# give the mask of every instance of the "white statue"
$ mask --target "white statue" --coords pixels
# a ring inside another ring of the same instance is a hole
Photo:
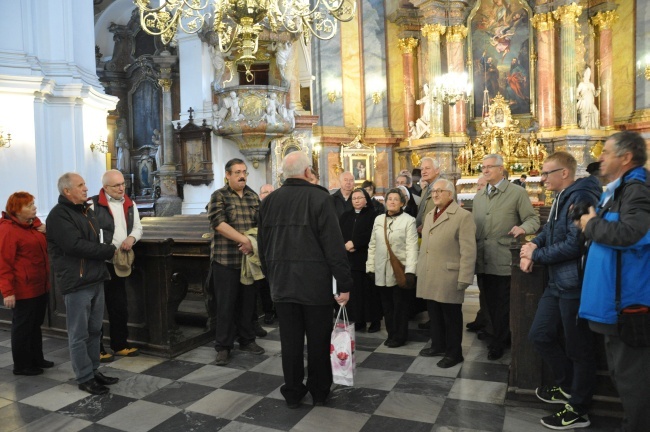
[[[277,95],[272,92],[267,100],[266,110],[266,121],[269,123],[276,123],[276,114],[278,110],[279,106],[277,99]]]
[[[414,138],[418,139],[422,137],[426,134],[430,133],[430,126],[431,104],[431,98],[429,95],[429,85],[425,83],[423,87],[424,95],[422,98],[416,101],[416,105],[423,105],[423,112],[421,117],[417,119],[415,126],[416,128],[416,133],[411,135]]]
[[[156,166],[156,170],[160,171],[163,165],[162,158],[162,147],[161,143],[160,132],[156,129],[154,129],[153,134],[151,138],[152,142],[156,147],[155,160]]]
[[[285,42],[273,42],[271,46],[271,51],[275,51],[276,63],[277,66],[282,78],[282,84],[285,85],[288,83],[287,70],[287,65],[291,57],[292,51],[292,43],[289,41]]]
[[[237,96],[236,92],[232,91],[229,95],[229,97],[223,100],[223,104],[226,109],[230,111],[230,116],[229,121],[237,121],[245,118],[241,113],[241,109],[239,105],[239,100]]]
[[[595,104],[595,98],[599,96],[601,89],[596,90],[594,84],[590,81],[591,75],[591,69],[588,67],[584,70],[582,82],[577,86],[577,110],[580,115],[580,122],[579,126],[584,129],[599,129],[599,111]]]
[[[409,136],[413,138],[417,137],[417,134],[418,132],[414,121],[409,121],[408,126],[409,124],[409,130],[408,128]]]
[[[279,106],[282,110],[281,114],[284,119],[290,123],[292,129],[295,128],[295,105],[294,103],[290,103],[289,108],[287,108],[283,105]]]
[[[117,148],[117,169],[124,173],[130,173],[130,146],[127,140],[124,136],[124,133],[120,132],[118,135],[118,139],[116,140],[115,145]]]
[[[214,70],[214,74],[213,87],[215,91],[222,88],[222,84],[221,80],[224,74],[226,64],[225,57],[229,54],[221,52],[219,48],[214,46],[210,46],[209,51],[212,63]]]

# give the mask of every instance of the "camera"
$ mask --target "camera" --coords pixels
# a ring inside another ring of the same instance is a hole
[[[591,204],[587,202],[578,202],[572,206],[569,212],[569,218],[574,221],[579,221],[582,216],[589,213],[589,209],[591,206]]]

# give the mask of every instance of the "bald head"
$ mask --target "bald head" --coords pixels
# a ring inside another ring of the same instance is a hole
[[[259,195],[261,200],[262,200],[272,192],[274,191],[274,189],[273,185],[269,184],[265,184],[261,186]]]
[[[347,196],[351,193],[354,188],[354,175],[350,172],[344,172],[339,175],[340,188],[342,193]]]
[[[307,155],[301,151],[295,151],[284,157],[282,164],[282,168],[285,178],[300,178],[306,180],[310,180],[310,173],[305,172],[311,169],[310,165],[310,161]]]

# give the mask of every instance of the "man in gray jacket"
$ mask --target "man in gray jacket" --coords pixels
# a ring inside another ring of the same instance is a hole
[[[485,293],[485,298],[495,337],[489,347],[488,360],[496,360],[502,357],[505,349],[510,343],[509,314],[511,267],[511,254],[509,247],[514,238],[536,232],[540,225],[539,218],[532,205],[525,189],[512,184],[505,179],[503,172],[503,159],[500,155],[490,154],[483,158],[483,174],[489,184],[484,190],[476,194],[473,204],[473,214],[477,229],[476,233],[477,243],[477,267],[476,271],[480,290]]]

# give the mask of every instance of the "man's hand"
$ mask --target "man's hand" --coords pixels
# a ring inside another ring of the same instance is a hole
[[[249,238],[245,236],[245,240],[240,243],[239,244],[239,251],[243,253],[244,255],[248,255],[253,252],[253,249],[252,244]]]
[[[588,213],[584,215],[580,218],[579,225],[582,231],[584,231],[588,222],[593,218],[597,216],[597,214],[593,206],[589,208],[589,213]]]
[[[520,258],[525,258],[529,260],[532,260],[532,256],[533,252],[537,247],[538,246],[534,243],[530,242],[523,245],[520,252]]]
[[[421,225],[417,227],[417,233],[420,234],[421,234],[423,227],[423,225]]]
[[[348,252],[354,252],[355,250],[353,242],[351,240],[345,243],[345,247]]]
[[[510,235],[511,235],[516,238],[520,235],[525,235],[526,233],[522,228],[518,226],[514,226],[508,233]]]
[[[120,248],[121,250],[128,251],[132,249],[133,245],[135,242],[135,238],[131,236],[128,236],[122,243]]]
[[[347,293],[340,293],[334,296],[335,301],[340,305],[344,307],[349,300],[349,292]]]
[[[525,258],[521,258],[520,263],[520,269],[524,272],[528,273],[532,272],[533,265],[533,261],[529,259]]]
[[[4,305],[8,308],[14,308],[15,306],[15,295],[11,295],[11,296],[4,297]]]

